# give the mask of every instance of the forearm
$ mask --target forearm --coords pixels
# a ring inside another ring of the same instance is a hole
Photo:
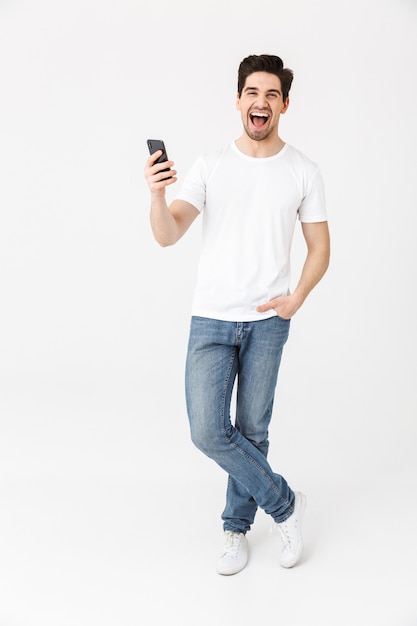
[[[308,252],[305,262],[303,266],[300,278],[297,285],[292,294],[298,305],[299,308],[310,293],[319,282],[327,271],[329,264],[329,247],[324,247],[319,249],[315,249]]]
[[[166,201],[165,192],[161,193],[156,193],[154,191],[151,195],[151,200],[150,221],[153,234],[156,241],[163,247],[172,245],[176,243],[180,237],[179,226],[175,218],[169,209]]]
[[[301,274],[299,281],[292,295],[298,308],[301,306],[309,294],[321,279],[327,270],[329,264],[330,254],[330,236],[327,222],[321,222],[317,223],[302,223],[303,234],[307,245],[307,256]]]

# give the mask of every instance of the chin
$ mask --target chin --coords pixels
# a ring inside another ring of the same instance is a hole
[[[254,132],[249,129],[245,129],[247,134],[249,138],[255,141],[261,141],[266,139],[271,135],[272,131],[270,130],[265,131],[260,133],[258,130],[258,132]]]

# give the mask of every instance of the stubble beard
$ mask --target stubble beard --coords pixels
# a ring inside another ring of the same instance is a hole
[[[247,135],[251,140],[257,141],[261,141],[267,139],[273,132],[274,128],[270,127],[264,130],[262,128],[257,131],[252,131],[249,127],[249,125],[244,125],[244,128]]]

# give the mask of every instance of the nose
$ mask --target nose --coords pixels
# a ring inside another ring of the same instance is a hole
[[[260,94],[258,94],[258,96],[256,100],[256,104],[260,109],[267,108],[268,108],[267,100],[266,95]]]

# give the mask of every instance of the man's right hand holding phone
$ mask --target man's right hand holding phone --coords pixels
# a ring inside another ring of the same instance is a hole
[[[152,194],[163,194],[167,186],[177,182],[176,171],[171,169],[170,170],[168,178],[167,175],[166,170],[174,165],[173,161],[165,161],[160,163],[156,163],[159,157],[163,155],[163,150],[159,150],[151,155],[150,155],[146,163],[144,174],[149,187]]]
[[[200,212],[191,204],[179,199],[174,200],[168,208],[166,200],[165,188],[177,181],[176,171],[170,168],[175,164],[168,160],[164,142],[160,140],[148,140],[148,147],[151,153],[146,163],[144,174],[151,192],[151,203],[150,220],[155,239],[163,247],[172,245],[180,239]]]

